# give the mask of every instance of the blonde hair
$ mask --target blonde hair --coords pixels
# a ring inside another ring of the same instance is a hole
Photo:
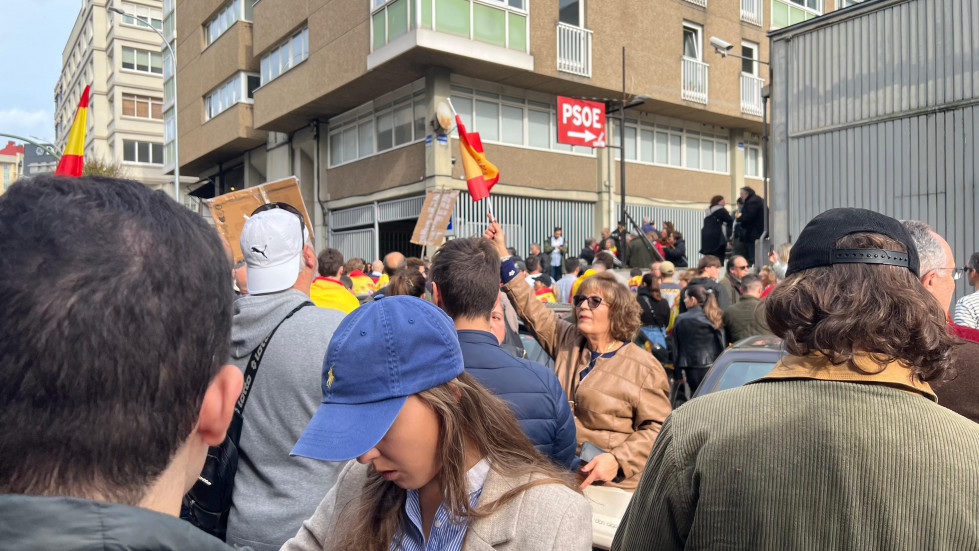
[[[696,300],[698,305],[702,306],[704,313],[708,319],[713,324],[716,329],[720,329],[723,325],[723,313],[718,304],[716,294],[703,286],[694,284],[696,285],[690,285],[686,288],[685,292],[687,296]]]
[[[571,473],[559,469],[537,451],[521,430],[508,405],[485,389],[470,374],[464,373],[451,381],[421,392],[416,395],[433,409],[439,419],[438,459],[442,467],[438,474],[443,503],[453,520],[467,522],[490,515],[531,487],[546,484],[559,484],[581,492],[573,482]],[[402,511],[406,500],[406,490],[384,479],[371,466],[362,496],[342,511],[336,525],[340,531],[334,549],[354,551],[389,551],[392,542],[404,532]],[[489,461],[492,470],[507,478],[527,481],[504,493],[499,499],[489,502],[481,502],[474,508],[469,505],[466,454],[467,445],[472,445]]]

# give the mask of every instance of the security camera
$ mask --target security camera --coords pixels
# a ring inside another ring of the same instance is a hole
[[[717,37],[712,36],[709,41],[711,45],[715,50],[715,52],[723,56],[725,56],[733,47],[733,45]]]

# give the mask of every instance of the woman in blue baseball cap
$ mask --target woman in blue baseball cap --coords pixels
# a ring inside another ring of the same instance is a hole
[[[335,333],[324,361],[322,403],[292,453],[326,461],[350,461],[315,513],[284,546],[283,550],[496,549],[547,550],[590,550],[592,538],[591,509],[570,478],[539,454],[522,432],[508,406],[463,372],[463,362],[454,324],[441,309],[419,298],[394,295],[363,305],[345,318]]]

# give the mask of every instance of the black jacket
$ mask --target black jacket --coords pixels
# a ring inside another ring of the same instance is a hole
[[[586,260],[587,265],[591,265],[594,260],[595,254],[594,250],[591,247],[585,246],[579,254],[579,258]]]
[[[47,497],[6,494],[0,496],[0,549],[79,551],[127,550],[138,551],[235,551],[232,547],[178,518],[142,508],[69,497]]]
[[[733,226],[733,220],[730,214],[724,207],[712,207],[710,213],[705,217],[701,235],[701,248],[699,252],[703,255],[713,255],[718,257],[723,263],[728,240],[730,239]]]
[[[696,306],[676,318],[673,330],[673,341],[674,365],[678,368],[700,368],[709,367],[725,347],[723,331],[715,327],[706,316],[701,306]]]
[[[686,257],[685,240],[683,239],[679,239],[674,243],[673,247],[664,247],[664,259],[668,261],[673,262],[675,267],[688,267],[688,261]]]
[[[671,308],[667,301],[662,299],[656,301],[652,295],[648,287],[641,285],[637,290],[637,300],[641,308],[641,324],[645,327],[666,327],[669,323]]]
[[[739,224],[743,232],[743,240],[748,241],[758,239],[764,231],[764,200],[756,194],[752,193],[744,201],[739,220]]]
[[[686,290],[691,285],[699,285],[714,293],[717,299],[718,305],[721,310],[725,310],[731,305],[731,300],[727,290],[720,284],[712,278],[704,277],[697,277],[690,280],[689,285],[680,293],[679,310],[680,314],[687,311],[683,301],[686,296]]]

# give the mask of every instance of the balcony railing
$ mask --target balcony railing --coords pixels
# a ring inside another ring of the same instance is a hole
[[[686,0],[687,2],[698,5],[704,7],[708,6],[707,5],[707,0]]]
[[[762,26],[763,14],[762,0],[741,0],[741,20],[750,23],[760,26]]]
[[[557,30],[557,70],[587,77],[591,77],[592,53],[592,31],[587,29],[558,22]]]
[[[695,59],[684,57],[682,59],[682,78],[681,95],[682,99],[706,104],[708,101],[708,69],[709,65]]]
[[[746,114],[758,116],[763,116],[762,94],[761,94],[764,83],[763,79],[749,74],[741,73],[741,111]]]

